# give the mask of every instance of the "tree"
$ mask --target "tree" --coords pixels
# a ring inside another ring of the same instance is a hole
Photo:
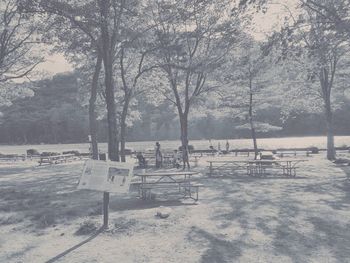
[[[236,118],[243,119],[244,123],[235,128],[240,129],[250,130],[256,159],[258,155],[257,132],[266,132],[279,130],[282,128],[260,121],[256,121],[258,113],[275,104],[274,95],[275,91],[274,74],[276,74],[276,69],[268,58],[263,54],[261,45],[257,42],[247,35],[242,41],[241,48],[232,52],[224,66],[217,74],[223,84],[219,91],[220,97],[219,108],[229,108]]]
[[[306,8],[316,13],[323,18],[323,21],[328,29],[337,31],[341,35],[345,38],[350,39],[350,21],[349,17],[350,13],[350,2],[347,0],[324,0],[320,1],[310,0],[300,0],[301,5]]]
[[[211,1],[182,0],[180,1],[161,1],[163,2],[150,1],[149,7],[153,15],[153,22],[157,48],[155,55],[159,60],[159,64],[167,79],[169,84],[168,88],[160,90],[164,96],[176,106],[179,118],[181,130],[181,139],[182,149],[187,149],[188,145],[188,118],[191,108],[202,95],[207,93],[214,89],[216,86],[210,82],[210,75],[222,62],[224,57],[231,47],[238,33],[239,23],[237,17],[231,15],[227,10],[231,9],[230,1],[223,1],[218,4]],[[184,150],[183,158],[184,164],[188,160]]]
[[[119,147],[115,95],[115,84],[113,78],[113,70],[115,54],[118,50],[121,20],[125,12],[128,12],[125,0],[93,0],[82,3],[78,1],[38,0],[22,0],[24,8],[27,12],[42,13],[46,13],[57,16],[62,19],[71,23],[73,28],[78,30],[89,38],[93,46],[101,56],[104,69],[104,79],[106,100],[108,127],[108,150],[109,158],[114,161],[119,161]]]
[[[116,78],[123,94],[119,99],[121,107],[120,114],[120,141],[121,145],[120,149],[121,153],[121,160],[125,162],[125,150],[127,119],[131,102],[140,94],[144,94],[147,89],[150,89],[150,79],[147,79],[147,74],[149,75],[152,71],[158,67],[151,55],[155,48],[152,42],[153,40],[149,32],[152,28],[147,25],[147,15],[144,15],[144,10],[141,5],[133,5],[133,10],[122,24],[123,30],[121,35],[122,43],[120,46],[120,51],[116,55],[116,60],[120,63],[116,63]]]
[[[97,105],[98,98],[98,94],[101,93],[100,82],[100,77],[102,69],[102,58],[99,53],[95,59],[95,64],[92,64],[91,54],[89,55],[80,63],[79,67],[79,71],[83,80],[79,83],[82,88],[80,93],[80,97],[82,97],[81,102],[84,106],[85,102],[85,97],[88,97],[86,93],[86,86],[90,88],[88,90],[90,95],[88,100],[89,124],[89,128],[91,139],[91,150],[93,159],[98,159],[98,123],[97,119],[98,111],[97,109],[99,105]],[[72,57],[77,61],[75,53]]]
[[[35,18],[24,13],[21,7],[19,0],[1,0],[0,5],[0,83],[13,79],[17,79],[27,77],[39,63],[43,61],[43,57],[37,52],[35,52],[34,47],[39,45],[41,41],[38,37],[40,33],[45,32],[44,24],[39,24]],[[39,31],[41,27],[43,31]]]
[[[50,143],[81,142],[87,135],[87,115],[77,101],[77,95],[78,91],[76,74],[60,74],[55,76],[51,79],[46,79],[33,82],[32,95],[20,98],[16,93],[16,100],[12,101],[12,105],[8,106],[3,109],[3,123],[1,128],[2,142],[25,143]],[[19,88],[14,87],[13,91],[18,92]]]
[[[322,98],[323,109],[327,126],[327,158],[331,160],[335,159],[333,123],[332,95],[336,81],[337,71],[340,65],[340,61],[348,51],[344,41],[337,31],[332,30],[328,27],[324,17],[315,12],[311,9],[304,6],[303,7],[297,20],[291,15],[292,23],[286,23],[280,34],[276,34],[273,38],[275,42],[281,47],[280,58],[289,58],[289,63],[294,65],[297,61],[301,65],[299,72],[295,74],[296,80],[304,80],[304,85],[300,82],[295,86],[299,89],[304,87],[304,91],[309,97],[312,95],[318,95]],[[298,97],[303,100],[302,96],[300,93]]]

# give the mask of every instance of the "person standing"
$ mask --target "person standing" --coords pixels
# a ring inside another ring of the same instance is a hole
[[[158,142],[156,142],[156,151],[155,153],[156,157],[155,155],[156,161],[156,168],[161,168],[162,166],[162,154],[160,148],[160,143]]]
[[[229,153],[230,144],[229,143],[227,139],[226,141],[226,152]]]

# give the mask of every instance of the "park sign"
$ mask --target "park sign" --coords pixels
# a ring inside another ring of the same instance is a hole
[[[128,193],[130,184],[131,178],[133,174],[133,163],[114,162],[110,161],[91,160],[87,160],[84,165],[82,174],[78,184],[78,189],[86,189],[100,191],[104,192],[119,193]]]

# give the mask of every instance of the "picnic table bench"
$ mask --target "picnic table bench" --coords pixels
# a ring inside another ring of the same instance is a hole
[[[25,155],[11,154],[6,155],[0,154],[0,161],[12,161],[14,162],[20,160],[24,161],[26,158],[26,156]]]
[[[157,190],[176,190],[176,192],[181,194],[183,198],[189,198],[198,201],[198,196],[199,188],[203,185],[197,184],[193,181],[192,176],[198,174],[198,172],[190,171],[164,171],[162,172],[140,173],[134,175],[141,178],[141,182],[139,186],[139,194],[142,199],[148,199],[151,197],[152,191]]]
[[[294,156],[301,155],[306,156],[310,156],[311,152],[312,151],[306,150],[277,150],[275,151],[274,151],[278,157],[283,157]]]
[[[40,156],[39,165],[42,165],[44,163],[52,164],[56,164],[64,162],[67,162],[67,160],[72,159],[76,156],[73,154],[63,154],[61,155],[44,156]]]

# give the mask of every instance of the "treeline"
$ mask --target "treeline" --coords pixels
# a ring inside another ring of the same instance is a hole
[[[59,74],[50,79],[41,80],[35,83],[34,96],[18,99],[9,107],[1,109],[2,115],[0,129],[0,144],[7,144],[71,143],[86,142],[89,134],[88,123],[88,109],[79,102],[77,78],[75,73]],[[140,98],[138,102],[140,117],[134,121],[132,126],[128,128],[127,141],[156,140],[164,140],[179,139],[179,124],[176,113],[166,101],[160,105],[155,106]],[[313,114],[305,113],[291,116],[282,123],[281,119],[280,110],[270,107],[258,113],[258,119],[283,128],[279,131],[272,131],[258,134],[259,137],[299,136],[314,135],[322,135],[326,134],[325,121],[322,114]],[[200,117],[196,117],[195,110],[189,124],[189,138],[197,139],[249,138],[249,131],[236,129],[242,120],[230,116],[218,118],[214,117],[215,113]],[[334,114],[335,134],[340,135],[350,135],[350,129],[350,103],[345,103]],[[103,118],[99,122],[98,136],[100,141],[107,141],[107,121]]]

